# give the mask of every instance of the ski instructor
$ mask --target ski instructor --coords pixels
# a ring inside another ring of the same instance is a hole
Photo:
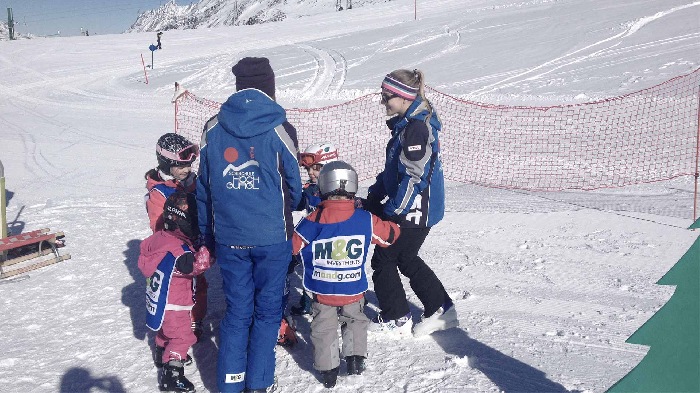
[[[274,384],[275,362],[274,350],[281,319],[285,279],[292,249],[291,242],[293,231],[292,210],[300,203],[302,190],[298,160],[298,145],[295,127],[287,122],[285,110],[275,102],[275,76],[267,58],[245,57],[231,69],[236,77],[236,92],[222,105],[215,125],[208,124],[201,150],[197,194],[200,230],[208,247],[215,252],[220,269],[226,300],[226,311],[220,325],[220,340],[217,368],[218,390],[222,392],[263,392]]]
[[[377,175],[375,183],[369,187],[366,208],[384,219],[398,223],[401,227],[401,235],[395,243],[386,248],[376,248],[371,261],[374,288],[381,311],[370,326],[370,331],[386,333],[394,336],[403,337],[413,335],[417,337],[457,326],[458,321],[453,302],[439,279],[418,254],[432,226],[438,223],[444,216],[444,183],[440,155],[439,133],[442,127],[435,110],[426,98],[424,92],[424,76],[421,71],[401,69],[386,75],[381,85],[381,104],[385,107],[387,116],[393,116],[386,122],[392,134],[386,149],[386,158],[383,171]],[[399,273],[409,278],[409,284],[423,305],[424,311],[419,322],[413,327],[412,318]]]

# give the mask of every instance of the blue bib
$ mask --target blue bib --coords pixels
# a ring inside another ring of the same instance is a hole
[[[151,277],[147,280],[146,299],[146,304],[147,312],[146,323],[147,327],[154,331],[158,331],[162,326],[172,276],[175,270],[175,265],[176,257],[169,251],[159,264],[158,267]],[[190,252],[190,248],[186,245],[181,246],[186,252]]]
[[[303,219],[296,228],[296,232],[308,243],[301,251],[301,256],[304,267],[303,286],[309,291],[317,294],[350,296],[364,293],[369,288],[365,271],[365,264],[372,237],[372,218],[371,213],[357,209],[348,220],[339,223],[323,224]]]

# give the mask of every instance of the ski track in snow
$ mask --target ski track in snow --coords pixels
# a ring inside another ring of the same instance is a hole
[[[310,82],[304,87],[301,95],[302,99],[309,100],[311,106],[314,98],[321,98],[329,95],[333,96],[339,92],[345,82],[347,71],[347,63],[343,55],[336,51],[321,49],[311,45],[303,44],[298,44],[297,46],[312,56],[315,65],[313,75]]]
[[[664,11],[658,12],[651,16],[641,18],[633,23],[624,31],[611,37],[598,41],[583,48],[548,61],[540,65],[525,71],[472,91],[468,95],[479,95],[492,92],[498,89],[515,85],[521,82],[512,80],[524,77],[524,80],[531,80],[541,78],[541,77],[564,67],[579,63],[585,60],[598,56],[603,53],[611,51],[622,43],[621,40],[635,33],[640,29],[649,23],[675,12],[700,5],[699,1],[694,3],[676,7]],[[606,47],[599,49],[594,49],[597,47],[615,40],[619,40]],[[594,48],[592,53],[585,54],[578,56],[579,53],[588,51]]]

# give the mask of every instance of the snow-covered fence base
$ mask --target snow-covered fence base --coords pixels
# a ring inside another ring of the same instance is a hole
[[[584,104],[539,107],[493,105],[461,100],[428,87],[427,96],[438,112],[444,126],[441,136],[441,148],[445,179],[501,188],[548,191],[572,189],[590,190],[665,180],[697,173],[700,69],[652,87],[622,96]],[[355,166],[361,179],[372,177],[380,170],[384,157],[384,147],[391,134],[385,125],[386,116],[378,94],[371,94],[342,104],[314,109],[287,109],[287,118],[297,129],[301,148],[319,141],[331,142],[339,147],[340,157]],[[175,131],[194,141],[200,141],[204,122],[217,113],[221,104],[185,91],[176,98]]]

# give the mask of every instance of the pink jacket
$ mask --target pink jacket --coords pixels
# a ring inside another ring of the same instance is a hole
[[[142,273],[147,277],[151,277],[163,259],[170,253],[176,258],[182,255],[186,252],[183,248],[183,244],[188,246],[192,250],[196,249],[193,246],[179,230],[173,231],[168,231],[160,230],[147,238],[140,244],[140,255],[138,261],[138,266]],[[193,277],[202,273],[212,266],[209,251],[204,245],[195,254],[194,268],[192,274],[184,274],[175,269],[172,278],[168,295],[167,303],[172,305],[185,306],[190,306],[194,305],[193,293]]]
[[[165,180],[161,179],[157,171],[153,172],[149,171],[146,178],[147,182],[146,187],[148,191],[146,202],[146,209],[149,217],[150,227],[154,233],[159,230],[163,229],[162,215],[166,199],[172,193],[177,190],[181,190],[190,193],[194,192],[196,187],[196,175],[192,172],[185,181],[180,182],[173,179],[169,180]]]

